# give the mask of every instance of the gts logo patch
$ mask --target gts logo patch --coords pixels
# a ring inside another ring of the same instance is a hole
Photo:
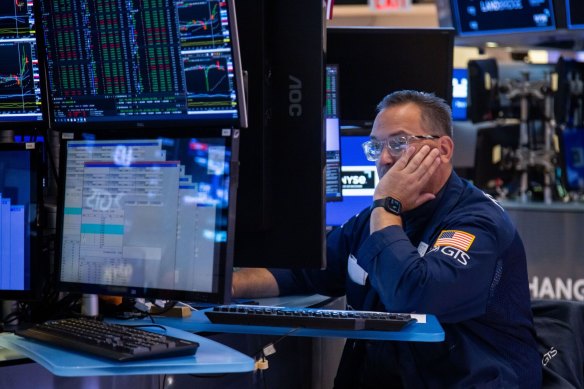
[[[438,251],[445,255],[451,257],[455,260],[461,264],[465,266],[468,264],[470,257],[467,253],[459,249],[448,246],[435,246],[428,252],[431,253]]]

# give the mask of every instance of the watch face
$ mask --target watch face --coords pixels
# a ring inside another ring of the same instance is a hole
[[[386,197],[386,198],[373,201],[373,203],[371,207],[371,209],[373,209],[377,207],[382,207],[388,212],[397,215],[401,215],[401,203],[397,200],[391,197]]]
[[[386,197],[385,202],[384,208],[389,212],[398,215],[400,215],[401,211],[401,203],[397,200],[391,197]]]

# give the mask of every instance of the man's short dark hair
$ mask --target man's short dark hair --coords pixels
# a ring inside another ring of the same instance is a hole
[[[410,90],[400,90],[392,93],[384,97],[377,106],[377,113],[390,107],[402,105],[410,103],[416,104],[420,108],[422,113],[421,120],[426,130],[429,134],[438,135],[446,135],[452,137],[452,130],[451,107],[441,98],[436,96],[432,93],[421,92]]]

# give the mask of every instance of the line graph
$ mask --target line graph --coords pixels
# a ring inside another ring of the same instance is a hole
[[[228,108],[232,108],[232,100],[229,74],[232,67],[226,58],[218,56],[212,56],[204,58],[194,56],[189,58],[184,59],[184,66],[188,95],[188,104],[190,108],[197,107],[202,108],[210,105]]]
[[[207,1],[188,0],[177,2],[179,18],[181,43],[182,49],[191,48],[216,48],[224,46],[229,43],[229,34],[222,22],[224,18],[226,3],[223,1]]]
[[[29,5],[26,0],[14,0],[10,1],[4,1],[0,3],[0,39],[9,39],[30,37],[34,39],[34,22],[29,16],[32,11],[28,9],[33,5]]]
[[[187,89],[189,93],[200,94],[227,94],[229,90],[228,71],[228,67],[224,58],[212,59],[198,59],[191,61],[186,60],[184,65],[187,83]]]
[[[39,109],[39,103],[36,94],[36,89],[34,73],[34,68],[36,64],[33,58],[32,48],[30,43],[15,42],[12,44],[0,44],[0,114],[5,113],[36,113]]]

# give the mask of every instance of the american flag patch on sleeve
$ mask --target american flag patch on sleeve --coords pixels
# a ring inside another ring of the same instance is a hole
[[[440,246],[448,246],[457,248],[464,251],[468,251],[472,244],[475,238],[475,236],[469,233],[463,231],[455,230],[443,230],[440,234],[436,241],[434,245],[435,247]]]

